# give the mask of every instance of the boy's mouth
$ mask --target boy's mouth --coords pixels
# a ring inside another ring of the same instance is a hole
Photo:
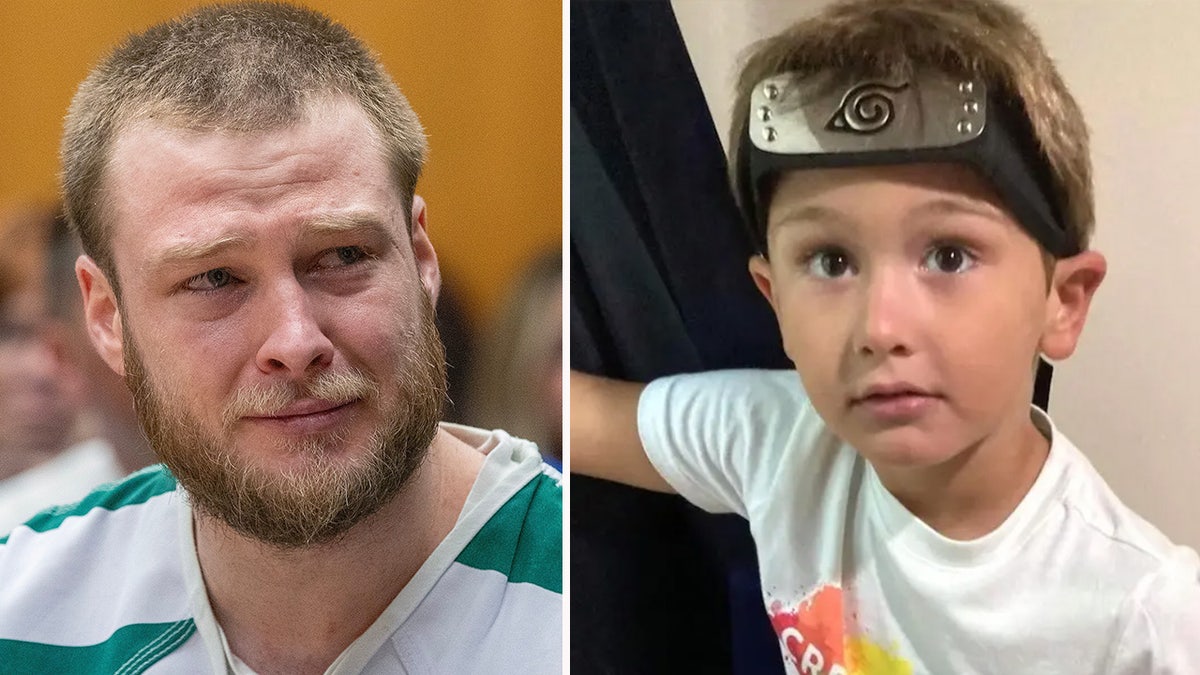
[[[906,400],[937,398],[941,396],[922,387],[903,381],[892,381],[872,384],[864,388],[850,399],[851,406],[867,403],[872,404],[881,404]]]

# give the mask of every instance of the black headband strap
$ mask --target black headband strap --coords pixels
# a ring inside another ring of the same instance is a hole
[[[756,244],[765,252],[767,209],[775,180],[785,170],[930,162],[956,162],[971,165],[993,184],[1019,224],[1048,251],[1057,257],[1073,256],[1080,249],[1065,226],[1055,197],[1049,167],[1035,140],[1020,105],[990,90],[979,78],[953,78],[937,73],[922,73],[906,82],[859,81],[847,87],[828,75],[800,78],[790,73],[765,78],[752,92],[749,119],[738,158],[737,190]]]

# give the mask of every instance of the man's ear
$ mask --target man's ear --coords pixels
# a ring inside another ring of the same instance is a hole
[[[436,307],[441,285],[440,269],[438,264],[437,255],[429,238],[427,228],[427,212],[426,205],[422,197],[414,195],[410,218],[412,247],[419,277],[433,306]]]
[[[1107,264],[1103,255],[1096,251],[1085,251],[1074,256],[1056,261],[1047,304],[1045,320],[1040,347],[1043,354],[1053,360],[1061,360],[1070,356],[1075,350],[1086,320],[1092,299],[1096,291],[1106,275]]]
[[[83,254],[76,260],[75,270],[83,297],[85,326],[93,345],[101,357],[113,371],[120,375],[124,376],[123,333],[122,318],[115,293],[105,274],[89,256]]]
[[[749,271],[754,282],[759,291],[771,305],[778,315],[778,309],[773,291],[773,283],[772,274],[769,261],[761,254],[756,254],[749,259]]]

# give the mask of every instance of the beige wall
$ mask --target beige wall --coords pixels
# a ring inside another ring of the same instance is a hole
[[[1099,292],[1079,351],[1056,371],[1050,404],[1057,424],[1080,446],[1124,501],[1178,542],[1200,548],[1200,312],[1194,311],[1200,291],[1200,135],[1200,81],[1195,76],[1200,50],[1194,31],[1200,24],[1200,3],[1180,0],[1015,0],[1037,27],[1087,116],[1092,135],[1098,217],[1095,247],[1109,257],[1109,276]],[[713,114],[723,135],[726,130],[735,55],[753,40],[777,30],[822,2],[789,0],[674,0],[675,10],[707,96],[717,104]]]

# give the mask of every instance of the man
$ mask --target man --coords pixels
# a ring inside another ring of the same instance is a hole
[[[446,385],[442,351],[432,320],[440,277],[422,200],[412,194],[425,151],[424,135],[405,99],[356,37],[316,13],[283,5],[250,3],[205,8],[127,39],[81,86],[68,114],[63,146],[65,208],[87,251],[76,264],[89,333],[99,354],[128,381],[146,436],[167,467],[152,467],[70,509],[43,513],[0,542],[0,661],[5,672],[238,673],[560,672],[561,668],[561,493],[556,472],[544,469],[534,445],[505,435],[438,423]]]

